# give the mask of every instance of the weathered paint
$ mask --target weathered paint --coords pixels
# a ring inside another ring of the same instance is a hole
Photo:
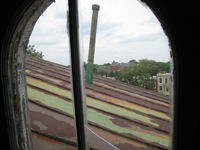
[[[69,77],[69,73],[66,74],[66,73],[61,73],[61,74],[66,75]],[[164,102],[166,102],[166,103],[170,103],[167,101],[163,99],[159,99],[159,100],[163,100]],[[153,94],[153,93],[148,92],[148,95]],[[40,66],[37,66],[37,65],[33,64],[32,65],[35,65],[35,66],[40,67]],[[49,70],[49,69],[45,68],[46,70]],[[124,87],[120,85],[120,87]],[[52,68],[51,70],[53,70]],[[95,77],[94,79],[96,79]],[[132,91],[131,93],[133,93]],[[59,70],[56,70],[59,71]],[[108,83],[108,82],[105,82]],[[117,83],[115,84],[116,85]],[[137,95],[134,95],[137,96]],[[146,98],[148,99],[147,97]],[[126,92],[128,92],[126,91]],[[143,96],[145,98],[144,96]],[[68,74],[68,75],[67,74]],[[103,79],[103,78],[102,78]],[[123,88],[122,88],[123,89]],[[124,90],[123,90],[124,91]],[[140,90],[141,91],[141,90]],[[145,92],[146,92],[146,91]],[[130,92],[129,92],[130,93]],[[146,95],[146,94],[145,94]],[[155,95],[155,94],[154,95]],[[142,96],[142,95],[141,96]],[[157,96],[158,96],[158,95]],[[160,96],[160,95],[159,95]],[[155,97],[155,96],[154,96]],[[166,98],[166,97],[165,98]],[[151,99],[150,99],[151,100]]]
[[[77,141],[76,134],[74,124],[74,119],[71,117],[67,116],[55,111],[53,111],[50,109],[29,101],[29,106],[31,122],[31,126],[32,130],[36,131],[40,133],[48,135],[51,137],[56,137],[58,141],[62,141],[58,139],[61,139],[68,143],[69,144],[74,146]]]
[[[36,74],[31,71],[27,69],[26,72],[27,73],[31,75],[36,75],[37,77],[41,77],[45,79],[47,79],[54,82],[61,83],[63,81],[60,80],[51,78],[47,76],[40,74]]]
[[[105,95],[109,95],[120,98],[124,100],[129,100],[127,101],[133,102],[137,104],[157,110],[167,113],[169,112],[169,108],[146,101],[143,101],[142,98],[140,102],[137,98],[136,98],[123,93],[113,91],[113,90],[101,88],[102,87],[86,85],[86,89],[92,89],[100,92],[104,94]],[[66,83],[70,81],[71,80],[67,77],[63,77],[62,75],[58,75],[58,74],[47,71],[46,70],[46,74],[47,78],[40,78],[43,80],[47,79],[47,82],[55,80],[54,79],[54,77],[61,79],[60,82],[62,83],[55,82],[53,83],[58,84],[64,86],[66,88],[70,89],[71,87],[70,83]],[[41,77],[39,74],[38,76],[36,72],[31,72],[32,76],[33,75],[35,74],[35,78],[37,75],[37,77]],[[48,76],[51,76],[52,78],[52,80],[50,80]],[[63,80],[67,80],[67,82],[65,81]]]
[[[151,102],[136,98],[132,96],[121,92],[117,92],[113,90],[109,89],[106,89],[102,87],[98,86],[96,86],[86,85],[86,88],[91,90],[95,92],[96,91],[106,95],[112,96],[129,102],[132,103],[134,103],[142,106],[145,107],[156,110],[157,111],[167,113],[169,112],[169,108],[164,106],[158,105]]]
[[[137,98],[141,98],[141,99],[149,101],[157,104],[169,107],[169,104],[166,104],[166,103],[151,99],[151,98],[146,97],[133,93],[123,90],[114,88],[110,86],[97,82],[94,81],[95,84],[98,85],[111,89],[117,91],[125,93],[133,96]]]
[[[111,143],[116,147],[121,150],[145,150],[143,149],[152,150],[156,150],[160,149],[156,147],[153,147],[144,143],[143,143],[136,141],[126,138],[122,137],[124,136],[119,136],[110,132],[108,132],[102,129],[98,128],[94,126],[89,126],[90,129],[104,139],[105,139],[109,142]],[[91,136],[89,136],[89,139],[91,139]]]
[[[112,105],[108,103],[97,100],[92,98],[86,97],[87,103],[88,106],[96,108],[110,113],[125,117],[126,118],[131,119],[131,120],[146,124],[154,127],[158,127],[159,125],[158,123],[154,123],[156,122],[155,120],[157,120],[150,117],[142,115],[126,109],[124,108],[119,107],[115,105]],[[42,89],[46,89],[48,91],[69,99],[71,99],[72,98],[71,91],[56,86],[48,83],[43,82],[27,76],[27,83],[31,85]],[[162,128],[163,124],[160,124],[160,125]],[[153,122],[150,120],[154,120],[155,121]],[[156,113],[156,112],[157,111],[153,112]]]
[[[132,138],[136,137],[137,138],[142,139],[147,142],[156,143],[163,145],[167,147],[169,146],[169,136],[165,135],[166,134],[157,133],[155,132],[142,129],[141,128],[136,126],[132,126],[131,124],[128,124],[128,127],[120,126],[116,125],[110,120],[114,118],[109,115],[107,115],[100,113],[97,111],[93,109],[87,109],[88,122],[89,121],[113,132],[115,132],[121,134],[124,136],[127,136]],[[29,87],[27,88],[28,94],[28,98],[29,98],[34,101],[38,101],[51,108],[57,109],[68,114],[73,115],[72,103],[52,95],[48,95],[35,89]]]
[[[139,88],[139,87],[127,84],[118,82],[118,81],[107,78],[102,77],[100,76],[94,75],[94,77],[95,81],[103,83],[114,87],[117,88],[132,92],[143,96],[148,97],[159,100],[164,102],[169,103],[169,97],[164,96],[154,92],[155,91],[151,91],[141,88]]]
[[[44,149],[49,150],[76,150],[78,149],[74,146],[58,141],[47,137],[33,132],[30,134],[32,134],[32,138],[33,148],[35,150],[46,150]]]
[[[106,95],[96,92],[90,91],[92,90],[88,90],[86,91],[88,95],[91,94],[96,98],[99,99],[104,100],[108,102],[116,105],[125,107],[127,109],[133,110],[139,112],[149,115],[151,115],[165,120],[169,121],[169,116],[164,113],[149,109],[150,108],[146,108],[139,105],[137,105],[133,103],[132,103],[119,99]]]
[[[90,120],[94,123],[97,124],[103,128],[123,135],[129,137],[133,138],[135,137],[144,141],[154,143],[158,143],[167,147],[169,146],[169,136],[165,134],[159,134],[155,132],[150,131],[141,129],[142,128],[135,126],[130,125],[132,124],[125,124],[125,126],[120,126],[112,123],[114,122],[110,121],[114,118],[109,116],[110,115],[104,115],[106,114],[99,113],[95,110],[88,109],[88,120]]]
[[[88,121],[88,128],[92,129],[97,135],[101,136],[119,149],[160,149],[158,148],[168,149],[169,141],[169,133],[168,135],[169,127],[168,106],[160,105],[163,103],[168,104],[168,101],[164,100],[166,98],[159,95],[149,93],[146,91],[134,87],[110,80],[106,78],[94,76],[95,85],[86,85],[86,92],[87,96],[86,98],[88,107],[87,111]],[[65,121],[73,128],[75,124],[69,121],[73,119],[73,112],[71,100],[71,94],[70,75],[69,68],[41,60],[29,57],[26,64],[27,70],[28,96],[29,100],[42,108],[40,112],[49,115],[53,122],[58,122],[53,125],[46,120],[49,116],[44,117],[41,113],[35,112],[36,108],[33,109],[31,113],[35,119],[31,120],[35,131],[37,129],[40,132],[69,141],[75,141],[75,133],[73,134],[65,132],[66,136],[60,136],[64,127],[58,128],[54,127],[55,124],[60,124],[58,119],[61,117],[51,115],[49,111],[53,112],[54,111],[61,115],[66,117]],[[98,137],[89,132],[89,133],[92,138],[92,148],[101,149],[111,149],[110,145],[102,142],[104,141],[97,141]],[[99,148],[100,145],[104,145],[104,148]],[[126,89],[130,87],[131,91]],[[50,132],[49,128],[53,129]]]
[[[72,135],[71,130],[73,131],[75,128],[73,119],[69,117],[56,112],[42,106],[40,106],[29,101],[29,107],[31,112],[30,116],[32,127],[32,136],[33,134],[37,134],[37,138],[33,137],[33,142],[34,146],[37,145],[37,148],[43,149],[43,146],[49,146],[45,144],[48,144],[54,146],[54,142],[57,146],[58,143],[61,147],[66,144],[72,146],[76,143],[75,132]],[[141,150],[139,149],[157,150],[158,148],[153,146],[147,145],[143,143],[138,142],[110,132],[104,130],[94,126],[88,125],[87,130],[88,128],[89,138],[89,144],[91,148],[93,148],[101,150],[116,150],[110,145],[111,143],[113,145],[122,150],[125,149],[132,149]],[[34,123],[36,120],[45,126],[47,130],[42,130],[39,125],[39,129]],[[74,129],[73,129],[68,128],[66,124],[65,127],[60,126],[64,122],[71,125]],[[66,141],[67,139],[75,143],[70,143]],[[67,138],[68,135],[73,136],[73,138]],[[62,131],[63,129],[64,127],[65,129],[63,133]],[[47,120],[46,118],[44,115],[47,115]],[[61,134],[62,133],[62,136],[58,136]],[[107,142],[109,142],[110,143],[109,145]],[[106,143],[105,140],[107,141]]]
[[[116,98],[103,94],[86,89],[86,94],[91,96],[91,95],[95,98],[103,100],[105,100],[114,104],[116,104],[120,106],[124,106],[125,107],[132,110],[135,110],[142,113],[147,114],[161,118],[165,120],[169,120],[169,117],[164,113],[163,113],[156,111],[137,105],[134,104],[123,100],[120,100]],[[59,94],[63,96],[66,96],[66,92],[68,93],[71,91],[67,90],[66,91],[67,86],[69,90],[71,86],[64,84],[66,85],[66,89],[60,88],[54,89],[56,88],[55,84],[54,86],[49,88],[50,85],[46,86],[43,84],[44,86],[40,85],[42,83],[37,79],[31,78],[27,76],[27,82],[30,84],[41,88],[50,90],[52,92]],[[57,84],[63,82],[60,80],[56,80],[47,76],[33,73],[32,71],[26,70],[27,73],[35,76],[36,77],[42,77],[43,81],[45,79],[47,79],[48,83],[49,81],[53,81],[52,82],[53,85],[56,81]],[[70,98],[71,98],[71,94],[70,97],[68,96],[66,97]],[[60,93],[55,92],[53,91],[57,91]]]
[[[49,83],[43,82],[39,80],[37,80],[33,78],[26,76],[27,82],[27,83],[31,85],[42,89],[46,89],[50,92],[57,94],[61,96],[66,97],[70,99],[72,99],[72,95],[70,90],[66,90],[65,88],[59,87],[55,85],[53,85]]]

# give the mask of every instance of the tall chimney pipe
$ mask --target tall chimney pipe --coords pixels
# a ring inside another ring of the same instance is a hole
[[[90,43],[89,48],[88,61],[86,74],[85,83],[87,84],[91,84],[92,86],[93,82],[93,66],[94,58],[95,46],[96,32],[97,24],[98,12],[100,8],[100,6],[96,4],[93,4],[92,7],[93,12],[92,17],[91,31],[90,36]]]

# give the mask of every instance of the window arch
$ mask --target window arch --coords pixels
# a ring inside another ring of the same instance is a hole
[[[7,95],[7,99],[13,99],[14,103],[18,104],[17,100],[21,101],[21,102],[26,99],[25,94],[26,96],[26,91],[23,90],[24,84],[21,84],[25,81],[23,76],[24,58],[25,46],[27,42],[25,38],[26,37],[20,36],[27,32],[29,36],[31,31],[30,26],[27,25],[31,22],[33,23],[37,20],[30,20],[33,18],[28,18],[28,16],[24,16],[24,18],[18,23],[18,27],[17,28],[15,24],[9,28],[15,28],[15,30],[11,32],[12,37],[7,37],[8,39],[12,41],[10,46],[8,43],[4,45],[5,50],[9,50],[9,54],[5,54],[6,58],[8,58],[8,64],[6,59],[2,59],[2,61],[5,67],[3,71],[1,71],[5,73],[5,81],[7,81],[2,84],[5,85],[5,90],[6,88],[4,95]],[[47,5],[46,1],[44,3],[44,0],[38,0],[36,5],[36,3],[33,4],[31,0],[26,6],[29,5],[28,10],[27,7],[22,10],[24,11],[19,13],[21,13],[25,12],[31,16],[32,16],[31,12],[27,12],[30,11],[35,10],[41,6],[43,5],[43,9],[34,17],[35,19],[40,16],[40,15],[52,2],[53,1],[49,0]],[[12,127],[15,123],[16,119],[13,114],[15,111],[19,111],[20,110],[15,110],[11,103],[13,102],[8,102],[8,104],[7,104],[9,108],[13,107],[10,113],[11,118],[13,118],[13,123],[11,123]],[[162,18],[158,12],[156,12],[156,9],[153,9],[154,8],[153,4],[148,4],[156,13],[163,26],[165,24]],[[27,136],[21,135],[20,139],[24,140],[30,147],[31,144],[25,138],[29,136],[28,129],[26,134]],[[21,118],[25,117],[26,119],[24,121],[25,126],[28,126],[27,122],[28,122],[27,116],[20,115],[20,119]],[[21,127],[24,125],[20,124],[17,128],[21,129],[20,130],[19,132],[20,132],[27,129],[26,128]],[[17,132],[13,133],[18,136],[17,131],[19,129],[12,129]],[[19,17],[18,15],[15,21],[22,17],[22,13]],[[167,26],[164,26],[165,30],[169,31]],[[168,31],[167,35],[171,34]],[[17,143],[18,142],[15,138],[15,142]],[[20,26],[24,26],[21,29]],[[24,108],[25,111],[26,110],[28,108]],[[32,3],[30,7],[30,2]],[[13,131],[10,131],[10,135],[11,133]],[[26,104],[23,106],[26,107]],[[8,95],[8,91],[10,92]],[[17,93],[14,92],[17,91]],[[11,78],[14,77],[16,78]]]

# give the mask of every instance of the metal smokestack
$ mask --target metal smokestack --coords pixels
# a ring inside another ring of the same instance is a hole
[[[100,6],[96,4],[93,4],[92,7],[93,12],[92,17],[91,31],[90,36],[90,43],[89,48],[88,61],[86,74],[85,83],[88,84],[93,84],[93,67],[94,57],[95,47],[96,31],[97,26],[98,12],[100,8]]]

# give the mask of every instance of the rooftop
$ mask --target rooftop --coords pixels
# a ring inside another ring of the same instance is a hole
[[[87,104],[87,112],[89,140],[90,147],[94,149],[118,149],[122,150],[133,149],[169,149],[169,133],[170,129],[169,114],[169,98],[165,96],[159,95],[151,91],[146,90],[110,79],[94,75],[93,81],[94,85],[85,85],[86,98]],[[26,72],[27,88],[30,114],[32,137],[34,148],[35,150],[40,146],[47,146],[52,147],[56,145],[62,149],[66,148],[76,149],[76,139],[75,126],[73,118],[73,111],[71,89],[70,71],[69,67],[54,63],[41,59],[29,56],[26,56]]]

